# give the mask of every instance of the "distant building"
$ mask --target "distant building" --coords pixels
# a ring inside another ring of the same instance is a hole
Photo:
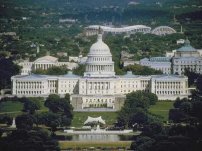
[[[130,60],[124,60],[122,63],[123,67],[129,66],[130,65],[134,65],[135,63],[135,61],[128,59]]]
[[[100,27],[103,31],[103,33],[120,34],[124,34],[128,35],[137,33],[141,33],[148,34],[146,33],[154,34],[160,36],[169,34],[173,34],[176,33],[175,29],[172,28],[168,26],[161,26],[154,28],[151,32],[151,27],[150,27],[143,25],[137,25],[121,27],[117,28],[118,27],[109,26],[91,25],[87,27],[86,27],[84,32],[86,36],[98,35],[99,29]]]
[[[196,49],[190,45],[190,41],[187,39],[186,41],[185,39],[184,45],[180,48],[171,52],[166,52],[166,57],[155,57],[149,58],[151,59],[145,58],[140,60],[139,63],[141,65],[147,66],[153,68],[157,70],[161,70],[164,74],[169,74],[173,73],[176,74],[183,75],[186,69],[187,69],[194,72],[202,74],[202,49]]]
[[[58,58],[50,56],[46,56],[39,58],[33,62],[25,61],[19,63],[20,66],[22,66],[21,73],[21,75],[27,75],[31,74],[31,71],[34,70],[39,69],[46,70],[51,67],[56,66],[63,66],[63,65],[67,66],[67,68],[71,70],[77,67],[78,65],[77,63],[71,62],[60,62],[59,63]]]
[[[127,4],[129,5],[137,5],[141,3],[138,2],[132,1]]]
[[[77,21],[77,19],[70,19],[66,18],[68,19],[59,19],[59,23],[76,23]]]
[[[69,61],[71,62],[75,62],[81,64],[85,64],[87,60],[87,57],[83,57],[82,55],[77,56],[79,57],[73,56],[69,56]]]
[[[121,63],[123,66],[124,67],[130,65],[134,65],[135,63],[134,59],[133,61],[134,54],[132,54],[126,51],[121,51]]]
[[[182,48],[177,49],[175,53],[174,54],[172,61],[173,69],[173,73],[181,75],[183,75],[186,69],[187,69],[194,72],[202,74],[202,49],[198,50],[193,47],[190,45],[190,41],[188,40],[189,39],[185,40],[184,46],[180,47]]]
[[[57,56],[62,57],[67,57],[68,56],[66,52],[57,52]]]
[[[152,34],[160,36],[169,34],[173,34],[177,32],[172,28],[168,26],[160,26],[158,27],[157,27],[151,31],[151,35]]]
[[[173,57],[176,51],[177,50],[174,50],[170,52],[166,52],[166,57],[170,57],[171,59]]]
[[[152,57],[148,59],[148,58],[141,59],[139,62],[139,64],[143,66],[147,66],[156,70],[160,70],[161,71],[165,74],[171,74],[171,58],[167,57]]]
[[[31,18],[29,17],[22,17],[22,20],[29,20]]]
[[[134,34],[139,32],[142,33],[150,33],[151,29],[150,27],[143,25],[137,25],[122,27],[118,28],[107,26],[93,25],[91,25],[85,28],[85,35],[88,36],[97,35],[99,31],[99,29],[100,27],[103,31],[103,33],[120,34]]]
[[[12,36],[16,36],[17,35],[16,32],[2,32],[4,33],[0,33],[0,37],[1,35]]]
[[[178,41],[177,39],[177,44],[184,44],[185,40],[183,39],[179,39]]]

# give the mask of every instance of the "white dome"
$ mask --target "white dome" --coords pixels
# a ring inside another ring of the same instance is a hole
[[[89,52],[87,58],[88,56],[86,63],[86,71],[84,74],[85,77],[113,77],[115,76],[114,67],[114,63],[112,60],[112,55],[111,55],[109,47],[102,41],[102,35],[100,34],[99,33],[97,42],[92,45]]]
[[[102,35],[100,34],[99,33],[97,42],[92,45],[90,49],[90,51],[88,55],[97,55],[102,54],[111,55],[109,47],[108,48],[107,44],[105,44],[102,40]]]

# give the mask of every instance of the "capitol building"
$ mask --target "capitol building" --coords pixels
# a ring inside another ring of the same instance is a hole
[[[58,76],[42,75],[30,74],[32,75],[17,75],[12,77],[12,93],[14,96],[23,97],[23,96],[30,97],[46,97],[51,94],[57,94],[62,97],[69,92],[70,96],[71,102],[75,110],[96,110],[100,109],[111,110],[115,111],[120,109],[123,105],[126,94],[135,91],[139,90],[147,92],[151,92],[157,95],[159,100],[174,100],[178,97],[181,98],[188,97],[189,93],[188,83],[188,79],[186,76],[174,75],[149,75],[151,76],[134,75],[130,70],[124,75],[115,75],[114,67],[114,63],[112,59],[112,55],[108,46],[103,42],[102,38],[102,34],[98,34],[97,42],[92,45],[88,54],[86,64],[86,70],[83,76],[74,75],[71,71],[65,75]]]

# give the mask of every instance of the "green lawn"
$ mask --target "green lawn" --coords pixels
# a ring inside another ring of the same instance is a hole
[[[115,121],[116,123],[117,113],[118,112],[74,112],[74,117],[72,122],[72,126],[75,127],[81,127],[87,118],[88,116],[95,117],[102,116],[102,117],[106,122],[107,125],[112,125]],[[168,120],[168,115],[169,109],[173,108],[173,103],[175,102],[167,101],[160,101],[155,104],[157,105],[152,105],[149,109],[149,111],[153,114],[159,115],[159,116],[163,117],[164,122],[165,121]],[[20,114],[23,107],[23,105],[21,102],[15,101],[9,101],[7,102],[1,102],[0,105],[0,113],[4,112],[2,113],[8,112],[8,114],[15,115],[13,116]],[[48,109],[43,105],[44,103],[44,101],[40,101],[41,105],[41,111],[47,111]]]
[[[21,102],[15,101],[9,101],[5,102],[1,102],[0,105],[0,112],[10,112],[21,111],[23,107],[23,104]]]
[[[9,101],[5,102],[0,102],[0,114],[7,114],[13,117],[15,117],[23,113],[22,111],[23,107],[23,103],[22,103],[18,101]],[[47,109],[44,105],[44,101],[40,101],[40,105],[41,107],[39,111],[36,112],[41,112],[48,111],[48,107]]]
[[[95,150],[95,148],[108,148],[108,150],[119,150],[114,148],[130,148],[131,142],[132,141],[126,141],[110,142],[86,142],[70,141],[59,141],[59,143],[60,149],[64,149],[62,150],[69,149],[84,149]]]
[[[149,109],[149,113],[150,111],[153,115],[154,114],[158,115],[162,117],[165,122],[166,120],[167,122],[168,118],[169,109],[173,108],[173,103],[175,102],[167,101],[160,101],[155,104],[157,105],[152,105]]]
[[[108,125],[112,125],[115,121],[116,123],[117,113],[118,112],[74,112],[74,117],[72,122],[72,126],[75,127],[82,127],[84,122],[86,121],[88,116],[95,117],[102,116],[103,120],[105,120],[107,126]]]

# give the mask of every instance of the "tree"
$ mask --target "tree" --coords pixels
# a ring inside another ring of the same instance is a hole
[[[200,123],[202,123],[202,101],[200,100],[196,101],[193,101],[192,104],[192,108],[191,115],[197,118]]]
[[[33,126],[34,121],[34,117],[31,115],[27,114],[24,114],[17,116],[15,120],[16,121],[16,125],[17,129],[31,130]]]
[[[7,124],[8,126],[12,125],[12,118],[10,116],[6,115],[0,115],[0,123]]]
[[[138,75],[154,75],[163,74],[162,71],[153,69],[149,67],[143,66],[136,64],[135,65],[131,65],[124,67],[124,70],[127,71],[131,71],[135,74]]]
[[[173,105],[175,108],[179,108],[181,103],[182,103],[181,99],[178,97],[175,101]]]
[[[73,70],[73,73],[77,75],[83,76],[83,75],[85,71],[86,66],[82,64],[81,63],[78,67]]]
[[[48,70],[37,69],[33,71],[31,72],[35,74],[40,74],[55,75],[62,75],[67,74],[68,70],[66,66],[54,66],[47,69]]]
[[[34,114],[36,110],[39,110],[40,108],[40,104],[37,100],[33,101],[28,99],[26,100],[25,101],[23,107],[23,111],[30,113],[30,114]]]
[[[142,125],[147,123],[148,117],[146,113],[147,112],[142,111],[144,110],[140,110],[138,111],[132,115],[131,116],[129,120],[129,127],[133,127],[134,124],[137,124]]]
[[[143,135],[147,136],[152,137],[156,135],[162,134],[163,132],[163,127],[162,123],[156,122],[152,122],[154,123],[149,123],[149,124],[144,126],[142,130]]]
[[[65,98],[61,98],[57,95],[48,95],[50,96],[46,99],[45,104],[45,106],[49,108],[49,110],[53,112],[54,113],[59,113],[67,115],[68,117],[72,117],[73,116],[72,113],[73,108],[71,104],[70,103],[69,97],[67,94]]]
[[[188,83],[189,87],[195,84],[195,82],[199,75],[197,73],[193,72],[188,69],[185,69],[185,73],[184,73],[188,78]]]
[[[189,137],[181,136],[170,136],[161,140],[156,141],[156,143],[152,145],[152,148],[151,146],[150,151],[177,151],[181,150],[186,151],[195,150],[194,147],[195,149],[195,144]]]
[[[68,93],[66,93],[64,99],[65,97],[65,99],[69,104],[70,102],[70,94]]]
[[[55,94],[50,94],[52,95],[49,95],[44,104],[45,106],[49,108],[49,110],[53,112],[57,112],[58,111],[57,104],[59,102],[60,98],[59,96]]]
[[[186,114],[182,111],[179,109],[170,109],[169,112],[169,120],[173,121],[174,123],[178,123],[183,121],[186,117]]]
[[[45,106],[49,108],[50,111],[54,113],[59,115],[60,117],[61,124],[60,122],[60,124],[64,126],[69,126],[71,123],[71,121],[73,117],[73,108],[71,104],[70,103],[70,99],[68,93],[67,95],[66,93],[65,98],[61,98],[57,95],[48,95],[50,96],[46,99],[45,104]]]
[[[155,105],[158,100],[158,98],[156,94],[150,93],[148,93],[146,94],[150,101],[150,105]]]
[[[62,75],[66,74],[68,70],[66,66],[63,66],[59,67],[53,66],[52,68],[48,68],[47,70],[47,74],[50,75]]]
[[[192,103],[190,102],[183,102],[179,105],[181,106],[179,107],[181,111],[182,111],[187,114],[190,114],[192,109]]]
[[[148,97],[147,96],[146,92],[141,91],[138,91],[134,92],[127,94],[125,102],[124,107],[129,108],[140,108],[147,109],[149,107],[150,101]]]
[[[130,145],[130,149],[132,149],[136,151],[150,151],[150,149],[154,143],[155,141],[155,140],[149,137],[145,136],[141,136],[137,137],[136,141],[132,142],[131,147]]]
[[[11,76],[16,75],[20,72],[20,68],[19,66],[14,64],[13,61],[13,59],[11,58],[7,58],[9,59],[2,57],[0,57],[0,74],[1,72],[0,77],[0,89],[6,88],[10,88],[11,86]]]
[[[202,83],[201,85],[202,81],[202,75],[199,75],[197,79],[196,80],[196,86],[200,94],[202,95]]]
[[[154,94],[148,93],[141,91],[135,91],[137,92],[133,92],[126,95],[126,99],[125,100],[124,105],[120,111],[117,118],[119,127],[120,126],[123,126],[130,127],[134,124],[139,122],[139,124],[145,124],[148,118],[147,115],[147,109],[149,108],[150,104],[154,104],[158,99],[156,95]]]
[[[52,151],[57,151],[61,150],[59,148],[58,141],[57,143],[54,139],[53,141],[50,136],[43,130],[39,129],[37,130],[27,131],[23,129],[21,129],[19,130],[13,131],[13,132],[5,137],[1,138],[0,139],[0,148],[5,151],[17,151],[15,150],[24,151],[43,151],[47,150]]]
[[[2,136],[4,131],[1,127],[0,130],[0,139]]]

